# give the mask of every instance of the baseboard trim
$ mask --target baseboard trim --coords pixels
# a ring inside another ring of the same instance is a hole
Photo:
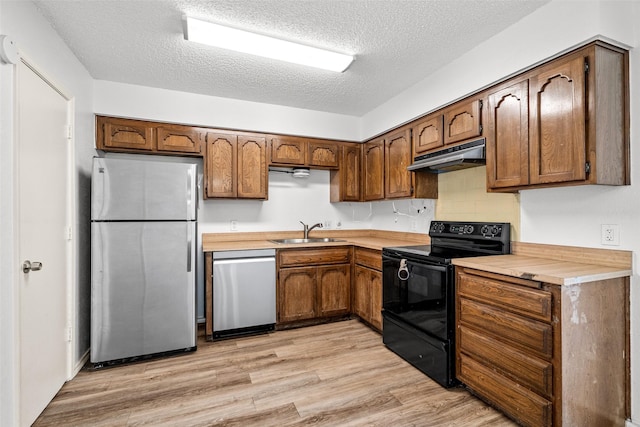
[[[82,369],[89,359],[90,353],[90,349],[87,349],[80,359],[74,366],[71,377],[68,379],[70,380],[74,378],[80,371]]]

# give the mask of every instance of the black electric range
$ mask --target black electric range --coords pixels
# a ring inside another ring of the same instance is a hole
[[[383,341],[386,346],[446,388],[457,384],[455,377],[455,283],[454,270],[451,260],[456,258],[510,253],[510,223],[503,223],[433,221],[430,225],[429,234],[432,245],[423,245],[383,248]]]

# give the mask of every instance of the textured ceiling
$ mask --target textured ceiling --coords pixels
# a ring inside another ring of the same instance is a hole
[[[35,0],[36,5],[95,79],[126,83],[359,116],[365,114],[446,64],[535,10],[549,0],[226,0],[219,1],[155,0]],[[185,41],[182,29],[182,14],[191,16],[356,55],[356,60],[345,73],[335,73],[227,51]]]

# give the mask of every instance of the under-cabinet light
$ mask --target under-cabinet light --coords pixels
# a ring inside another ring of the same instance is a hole
[[[354,56],[329,51],[288,41],[224,26],[184,16],[184,39],[191,41],[240,52],[299,64],[339,72],[346,70],[354,59]]]

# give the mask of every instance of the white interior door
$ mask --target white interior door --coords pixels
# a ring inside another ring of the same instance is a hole
[[[67,237],[69,220],[68,211],[68,166],[69,146],[67,134],[69,119],[68,100],[25,64],[19,61],[17,73],[17,145],[18,251],[20,262],[30,261],[34,270],[21,273],[19,283],[19,360],[20,366],[19,387],[20,425],[30,426],[59,390],[67,378],[68,357],[70,344],[67,335],[67,314],[69,244]],[[40,271],[35,263],[42,263]]]

